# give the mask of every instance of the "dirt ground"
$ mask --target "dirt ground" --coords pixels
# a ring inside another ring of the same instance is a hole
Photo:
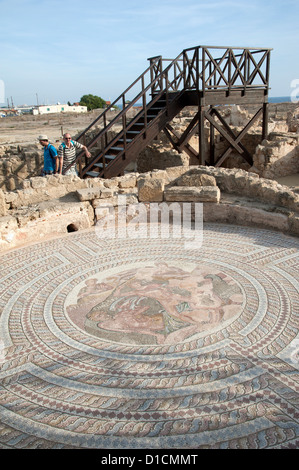
[[[46,134],[51,142],[54,144],[61,141],[62,136],[65,132],[69,132],[73,136],[82,131],[98,117],[103,112],[102,108],[81,114],[68,113],[64,113],[34,116],[32,115],[12,116],[4,118],[0,118],[0,145],[6,145],[31,144],[38,143],[37,138],[39,134]],[[293,111],[299,105],[292,103],[271,103],[269,107],[269,117],[276,120],[285,120],[289,111]],[[107,115],[108,120],[114,118],[117,112],[113,111],[109,111]]]
[[[12,116],[0,119],[0,146],[11,145],[26,145],[39,144],[37,139],[40,134],[46,134],[51,142],[56,145],[62,141],[63,134],[67,132],[74,136],[81,132],[101,114],[104,110],[99,109],[86,113],[79,114],[69,113],[64,113],[34,116],[32,115]],[[294,103],[283,103],[279,104],[270,104],[270,111],[271,117],[278,120],[282,119],[286,119],[287,112],[295,108]],[[299,189],[299,174],[276,179],[279,183]],[[108,120],[112,120],[118,112],[110,111],[107,116]]]
[[[299,192],[299,174],[294,174],[292,175],[276,178],[274,179],[280,184],[288,186]]]
[[[11,116],[0,119],[0,145],[16,145],[20,144],[25,145],[38,143],[37,137],[42,134],[46,134],[52,144],[61,142],[63,134],[67,132],[74,136],[82,131],[98,117],[103,110],[95,110],[87,113],[77,114],[72,113],[44,115],[35,116],[31,115]],[[115,112],[109,110],[108,119],[114,117]]]

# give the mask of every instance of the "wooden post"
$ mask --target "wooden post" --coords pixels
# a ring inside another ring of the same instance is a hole
[[[199,114],[198,112],[199,120],[198,126],[199,130],[199,151],[200,163],[201,165],[205,165],[205,156],[204,127],[204,117],[205,119],[204,112],[204,108],[205,107],[200,104],[199,109]]]
[[[263,119],[262,136],[262,140],[267,139],[268,135],[268,102],[264,102],[266,103],[263,103]]]
[[[215,162],[215,131],[214,127],[211,122],[210,125],[210,161],[210,165],[214,166]]]

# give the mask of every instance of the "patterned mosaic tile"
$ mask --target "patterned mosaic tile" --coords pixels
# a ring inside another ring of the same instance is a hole
[[[299,308],[298,287],[299,239],[267,230],[208,223],[204,228],[203,245],[187,249],[183,239],[175,238],[101,240],[93,230],[33,245],[6,253],[1,258],[0,277],[0,448],[68,448],[138,449],[263,448],[296,448],[298,443],[298,320]]]

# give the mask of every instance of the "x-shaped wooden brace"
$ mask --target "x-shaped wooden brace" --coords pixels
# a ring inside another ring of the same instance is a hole
[[[220,167],[233,150],[236,150],[251,166],[253,163],[252,155],[247,150],[241,142],[242,139],[253,125],[262,113],[263,109],[259,109],[253,117],[247,124],[241,132],[237,136],[233,131],[221,115],[215,108],[211,108],[208,112],[204,112],[204,116],[210,123],[228,142],[230,145],[224,153],[223,155],[218,158],[214,165],[215,166]],[[194,149],[188,142],[193,135],[198,131],[198,124],[201,113],[197,113],[184,131],[182,135],[179,135],[169,123],[163,130],[176,151],[181,153],[183,150],[190,156],[199,158],[199,152]],[[216,116],[220,123],[216,121],[214,116]],[[200,140],[204,138],[204,136],[199,136]],[[172,134],[175,138],[175,141],[172,137]]]
[[[252,126],[258,118],[262,112],[262,108],[257,111],[257,112],[240,133],[236,135],[224,119],[215,108],[213,108],[204,114],[206,119],[210,122],[212,126],[216,128],[221,135],[229,142],[230,146],[224,153],[215,163],[215,166],[219,167],[225,160],[229,156],[233,149],[235,150],[251,165],[253,164],[253,160],[251,155],[243,145],[240,141]],[[223,127],[215,120],[213,115],[215,115],[221,123]]]
[[[198,129],[197,125],[199,120],[199,113],[197,113],[187,127],[181,136],[176,132],[170,124],[169,124],[164,128],[164,132],[168,138],[175,149],[176,150],[181,153],[184,150],[189,156],[199,158],[199,154],[188,142],[193,135],[195,134]],[[176,141],[173,140],[171,133],[176,137]]]

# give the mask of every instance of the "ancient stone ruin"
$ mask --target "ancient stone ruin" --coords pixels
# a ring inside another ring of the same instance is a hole
[[[202,165],[187,153],[174,151],[163,134],[140,154],[123,175],[111,178],[80,178],[76,176],[39,176],[42,163],[42,149],[19,142],[3,145],[1,159],[0,219],[1,289],[0,302],[1,448],[62,449],[91,448],[105,450],[118,449],[170,449],[169,456],[179,456],[176,449],[272,448],[295,448],[298,443],[296,397],[298,389],[298,320],[299,195],[298,180],[290,181],[298,170],[298,129],[294,113],[277,105],[270,114],[270,135],[263,141],[259,123],[247,136],[246,145],[254,156],[251,167],[232,152],[224,167]],[[129,228],[137,218],[141,229],[151,227],[152,207],[162,217],[163,209],[169,220],[168,228],[176,230],[177,215],[185,215],[186,206],[190,217],[190,231],[195,233],[197,210],[203,209],[202,244],[166,237],[117,238],[103,230],[117,214],[117,229]],[[224,107],[221,111],[237,131],[252,110]],[[192,117],[194,110],[190,109],[171,123],[179,132]],[[219,135],[215,135],[216,151],[222,155],[226,144]],[[205,128],[205,150],[209,152],[209,128]],[[199,143],[196,132],[189,143],[196,149]]]
[[[226,162],[226,169],[198,165],[196,159],[183,152],[179,153],[173,149],[163,133],[144,151],[139,154],[124,176],[110,179],[83,179],[73,176],[39,176],[43,163],[42,150],[36,145],[5,145],[1,146],[0,171],[0,249],[4,250],[48,237],[90,228],[107,212],[104,205],[117,207],[119,195],[126,195],[126,204],[160,202],[182,202],[204,202],[204,220],[237,224],[246,224],[275,229],[295,235],[299,234],[298,187],[280,185],[275,179],[299,173],[298,108],[292,103],[283,105],[272,105],[269,122],[270,133],[267,140],[261,141],[261,130],[259,122],[246,137],[246,146],[252,151],[254,164],[250,167],[233,152]],[[254,111],[253,109],[242,109],[238,106],[224,107],[220,110],[227,121],[237,131]],[[179,129],[192,119],[195,110],[191,108],[182,112],[173,122],[173,126]],[[220,155],[226,144],[219,134],[216,138],[216,150]],[[193,147],[198,146],[198,137],[195,133],[190,142]],[[209,129],[206,128],[206,151],[209,152]]]

